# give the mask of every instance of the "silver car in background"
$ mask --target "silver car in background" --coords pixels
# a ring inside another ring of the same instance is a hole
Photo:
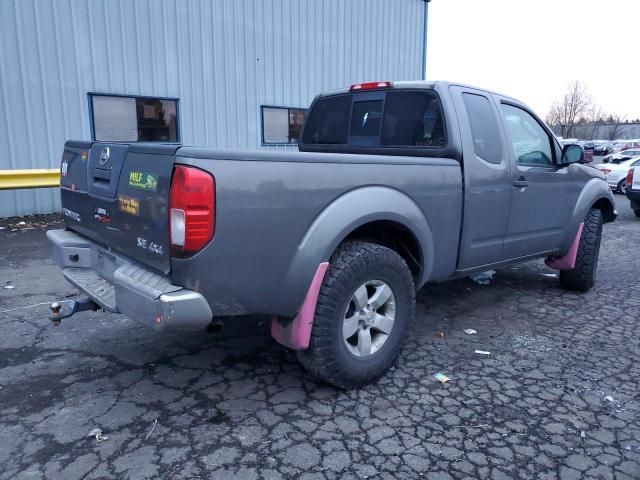
[[[637,167],[640,166],[640,149],[635,156],[622,158],[613,158],[607,163],[602,163],[594,166],[605,174],[606,180],[612,190],[617,193],[624,194],[626,190],[626,180],[629,169],[633,166]]]
[[[614,153],[623,152],[630,149],[635,149],[640,148],[640,140],[636,139],[627,139],[623,140],[617,140],[613,142]]]
[[[607,155],[602,159],[602,163],[619,163],[623,161],[628,160],[635,157],[640,157],[640,147],[638,148],[634,148],[628,149],[615,153]]]

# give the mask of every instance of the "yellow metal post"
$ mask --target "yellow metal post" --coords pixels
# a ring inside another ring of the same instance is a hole
[[[23,170],[0,170],[0,190],[36,188],[58,187],[60,183],[60,173],[59,169],[27,169]]]

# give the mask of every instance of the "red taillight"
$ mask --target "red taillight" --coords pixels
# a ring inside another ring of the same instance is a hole
[[[600,171],[605,174],[605,175],[610,173],[612,170],[604,168],[601,168]]]
[[[179,165],[174,167],[169,197],[170,235],[172,249],[179,253],[193,253],[203,248],[213,238],[215,219],[215,185],[214,178],[208,173],[193,167]]]
[[[389,88],[393,87],[391,81],[378,81],[376,82],[368,82],[353,84],[351,85],[350,90],[352,92],[354,91],[371,90]]]
[[[631,168],[628,172],[626,179],[626,184],[629,189],[632,187],[633,183],[634,172],[634,168]]]

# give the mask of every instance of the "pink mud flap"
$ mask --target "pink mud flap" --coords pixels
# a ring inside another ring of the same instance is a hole
[[[308,290],[305,299],[299,312],[294,319],[285,325],[278,319],[274,317],[271,322],[271,334],[273,338],[281,344],[295,350],[306,350],[309,346],[311,333],[317,300],[324,276],[329,265],[328,261],[319,264]]]
[[[567,254],[562,257],[551,259],[546,259],[545,263],[548,267],[559,270],[569,270],[574,269],[580,241],[584,226],[584,223],[581,223],[578,228],[576,235],[572,244]]]

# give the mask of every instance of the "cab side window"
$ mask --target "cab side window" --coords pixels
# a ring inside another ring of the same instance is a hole
[[[475,152],[478,157],[490,163],[500,164],[502,159],[502,152],[501,141],[498,129],[497,120],[487,98],[478,94],[463,93],[462,95],[471,129]]]
[[[531,114],[520,108],[506,104],[502,104],[502,111],[505,127],[509,135],[511,144],[515,159],[518,164],[527,165],[544,166],[553,164],[553,157],[551,143],[549,136],[545,130]]]

